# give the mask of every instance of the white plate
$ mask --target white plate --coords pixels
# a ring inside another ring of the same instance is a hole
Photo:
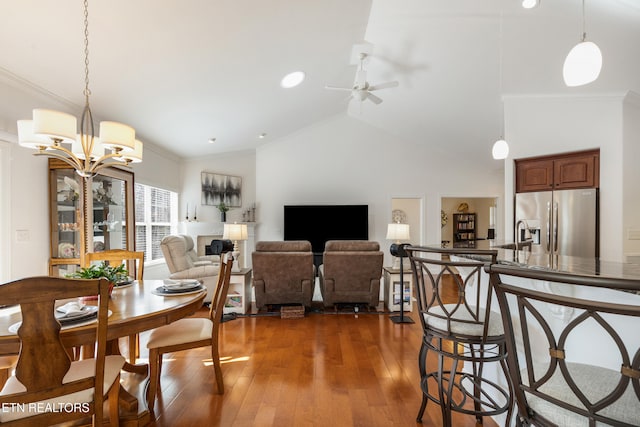
[[[156,295],[163,296],[180,296],[198,293],[206,290],[202,284],[199,288],[187,291],[181,292],[168,292],[164,291],[164,287],[162,286],[158,287],[155,289],[151,291],[151,293]]]
[[[98,310],[98,306],[83,305],[80,311],[76,311],[66,314],[63,312],[56,310],[55,315],[56,319],[57,319],[62,323],[82,319],[82,318],[95,316]]]
[[[73,322],[68,322],[64,324],[61,324],[61,329],[63,330],[89,325],[93,323],[97,323],[97,317],[93,317],[85,320],[79,319]],[[16,334],[22,322],[16,322],[8,327],[8,331],[11,333]],[[108,309],[108,316],[112,316],[112,311]]]

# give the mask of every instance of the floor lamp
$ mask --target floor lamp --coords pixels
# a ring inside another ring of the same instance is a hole
[[[395,323],[415,323],[411,318],[404,315],[404,262],[403,260],[407,255],[405,247],[410,245],[407,243],[401,243],[400,240],[408,240],[410,236],[409,230],[410,228],[408,224],[392,223],[393,224],[388,224],[387,239],[396,241],[390,247],[391,255],[399,258],[400,276],[400,316],[390,316],[390,319]],[[393,282],[390,286],[394,286]],[[408,298],[412,298],[410,294]]]

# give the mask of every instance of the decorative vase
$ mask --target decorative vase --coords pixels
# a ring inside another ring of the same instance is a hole
[[[221,212],[221,222],[226,222],[226,212]]]

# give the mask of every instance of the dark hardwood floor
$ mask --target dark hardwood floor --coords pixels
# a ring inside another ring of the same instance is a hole
[[[421,425],[414,420],[421,401],[417,357],[422,333],[420,324],[394,324],[380,306],[380,312],[354,313],[353,309],[323,314],[318,310],[298,319],[285,319],[265,313],[238,318],[224,323],[221,329],[220,348],[225,387],[224,395],[216,394],[209,348],[166,355],[163,365],[162,377],[153,426],[404,426]],[[439,406],[429,403],[422,426],[442,426]],[[457,427],[476,426],[474,417],[454,414],[453,425]],[[141,335],[142,359],[146,359],[145,336]],[[484,425],[489,427],[497,425],[487,418]],[[418,322],[415,311],[409,315]],[[204,309],[195,315],[207,315]]]

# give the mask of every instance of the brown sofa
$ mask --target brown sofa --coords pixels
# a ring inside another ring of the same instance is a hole
[[[164,255],[170,274],[169,278],[174,280],[187,279],[200,279],[208,290],[204,302],[211,302],[216,285],[219,268],[219,255],[205,256],[198,256],[195,251],[193,239],[187,235],[170,235],[163,238],[160,244],[161,249]]]
[[[328,307],[340,303],[365,303],[371,306],[377,306],[380,299],[379,295],[384,253],[379,251],[379,242],[355,240],[334,240],[326,242],[323,257],[323,263],[319,268],[320,286],[324,305]]]
[[[262,308],[266,305],[275,304],[286,304],[295,303],[310,307],[312,299],[315,279],[315,268],[313,264],[313,254],[311,250],[311,243],[307,241],[258,241],[252,255],[253,281],[255,293],[256,308]]]

